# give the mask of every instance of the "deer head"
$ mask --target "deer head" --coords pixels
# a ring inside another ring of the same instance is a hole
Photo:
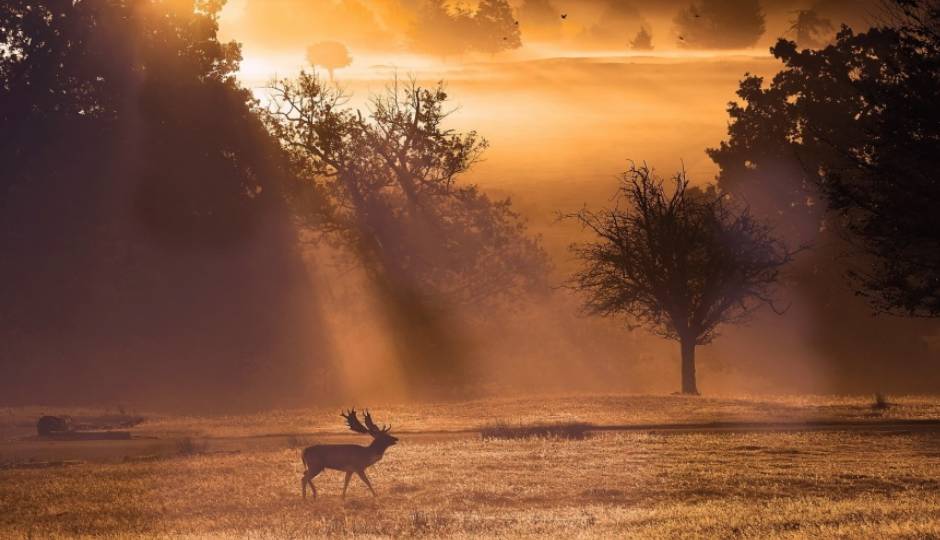
[[[340,414],[346,421],[350,429],[355,432],[371,435],[377,444],[387,447],[396,444],[398,439],[390,434],[391,426],[384,426],[380,429],[373,421],[370,414],[367,410],[363,415],[364,425],[359,420],[355,409],[351,409],[349,412]]]

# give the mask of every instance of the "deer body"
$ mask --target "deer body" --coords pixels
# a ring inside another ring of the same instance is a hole
[[[359,422],[354,409],[344,416],[353,431],[370,434],[374,441],[368,446],[346,444],[328,445],[317,445],[306,448],[302,453],[302,460],[306,469],[301,481],[303,497],[306,497],[306,489],[309,484],[315,499],[317,492],[312,480],[326,468],[346,472],[343,491],[344,499],[351,476],[355,472],[376,497],[375,492],[365,473],[365,469],[382,459],[386,450],[391,446],[397,443],[397,439],[389,434],[390,428],[379,429],[374,424],[369,413],[365,413],[365,427]]]

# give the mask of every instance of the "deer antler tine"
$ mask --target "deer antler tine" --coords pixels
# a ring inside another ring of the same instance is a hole
[[[367,427],[363,426],[357,416],[355,409],[350,409],[348,413],[342,415],[346,420],[348,425],[351,430],[360,433],[370,433],[370,431]]]
[[[378,427],[374,422],[372,418],[370,413],[367,412],[364,417],[364,421],[366,426],[369,430],[370,433],[375,434],[381,433],[383,430]]]

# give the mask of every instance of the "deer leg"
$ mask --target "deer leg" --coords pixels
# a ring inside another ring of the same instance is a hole
[[[357,471],[357,474],[363,481],[368,487],[372,493],[374,497],[378,497],[377,496],[370,482],[365,473],[365,471]]]
[[[302,493],[304,499],[307,495],[307,486],[311,479],[309,476],[309,471],[305,471],[305,472],[301,480]],[[314,497],[316,496],[316,492],[314,490]]]
[[[317,498],[317,491],[312,481],[315,476],[322,472],[322,468],[320,469],[309,469],[305,472],[303,477],[301,481],[302,486],[302,490],[304,498],[306,498],[306,490],[308,484],[312,491],[314,498]]]
[[[346,494],[348,486],[352,473],[350,472],[346,472],[344,483],[343,491],[342,494],[342,498],[345,499]]]

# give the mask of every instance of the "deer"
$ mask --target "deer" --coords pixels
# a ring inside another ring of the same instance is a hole
[[[345,498],[351,475],[355,472],[369,489],[374,497],[378,497],[364,470],[381,460],[386,450],[397,443],[398,439],[390,434],[391,426],[377,427],[368,411],[364,413],[365,426],[359,420],[355,409],[340,414],[353,432],[372,435],[373,441],[369,446],[346,444],[331,444],[315,445],[304,449],[301,456],[305,469],[301,482],[303,497],[307,497],[307,486],[309,485],[315,499],[318,493],[312,480],[326,468],[346,472],[341,498]]]

